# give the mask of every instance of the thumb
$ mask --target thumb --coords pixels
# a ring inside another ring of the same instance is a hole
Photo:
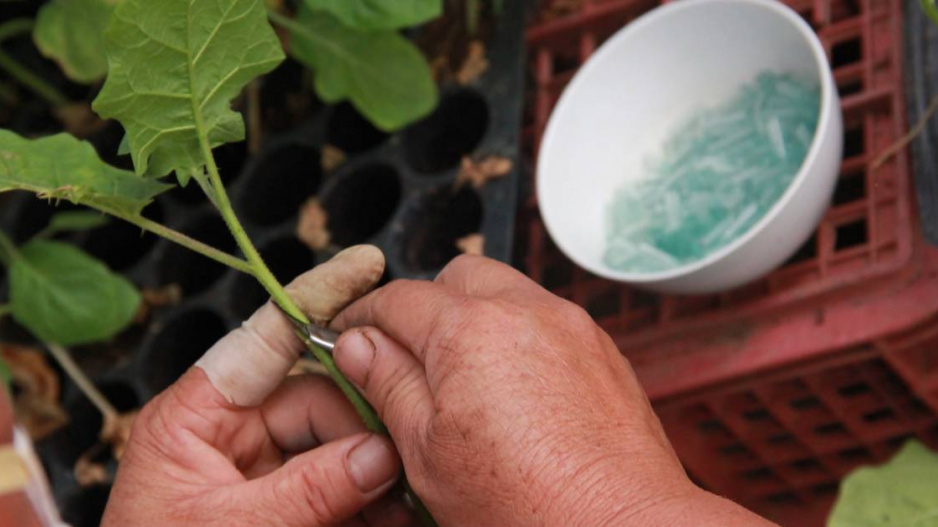
[[[367,505],[381,497],[397,481],[401,468],[400,460],[389,440],[373,434],[360,434],[331,442],[289,460],[284,466],[270,474],[246,483],[240,487],[237,500],[250,506],[268,518],[276,519],[284,525],[303,525],[322,526],[333,525],[355,516]]]

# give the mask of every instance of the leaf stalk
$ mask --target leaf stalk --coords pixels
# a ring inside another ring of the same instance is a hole
[[[102,414],[104,423],[112,422],[119,417],[119,412],[98,389],[85,374],[73,359],[67,349],[58,344],[50,342],[45,342],[44,345],[53,357],[82,392]]]
[[[15,259],[19,258],[19,252],[14,242],[2,231],[0,231],[0,263],[6,267],[9,267]]]
[[[17,62],[9,55],[5,51],[0,51],[0,70],[4,71],[23,85],[28,88],[53,107],[63,106],[69,103],[69,100],[55,88]]]

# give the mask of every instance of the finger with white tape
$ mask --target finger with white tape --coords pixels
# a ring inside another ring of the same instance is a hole
[[[276,306],[268,302],[238,328],[227,335],[217,343],[195,364],[205,372],[214,387],[230,402],[243,406],[259,405],[282,381],[305,348],[301,340],[295,335],[293,324]],[[340,311],[373,288],[381,278],[385,264],[384,255],[374,246],[362,245],[349,248],[339,253],[329,261],[298,277],[286,288],[291,297],[313,322],[325,325]]]

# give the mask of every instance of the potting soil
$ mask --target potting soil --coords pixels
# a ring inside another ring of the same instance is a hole
[[[622,271],[643,273],[669,270],[701,259],[741,236],[759,221],[782,195],[800,168],[812,141],[819,114],[820,94],[818,86],[803,82],[791,75],[765,71],[752,82],[744,85],[725,103],[715,108],[699,110],[669,134],[660,152],[643,159],[645,173],[640,181],[627,184],[617,191],[607,209],[605,262],[610,268]]]

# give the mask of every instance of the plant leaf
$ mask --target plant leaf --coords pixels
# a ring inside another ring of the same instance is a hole
[[[107,59],[105,54],[103,34],[115,6],[116,0],[52,0],[39,9],[33,34],[36,46],[45,56],[56,61],[68,77],[80,83],[91,83],[104,77],[107,72]]]
[[[130,323],[141,301],[140,295],[130,282],[109,270],[104,264],[75,247],[61,242],[45,240],[34,240],[23,246],[9,269],[10,299],[13,317],[40,340],[71,346],[110,339]]]
[[[201,150],[200,137],[211,147],[244,139],[244,123],[242,117],[230,108],[230,102],[250,80],[273,69],[284,57],[280,42],[267,21],[263,1],[257,0],[124,0],[116,9],[106,32],[106,42],[109,70],[105,85],[92,106],[102,117],[118,119],[124,127],[137,174],[160,177],[174,170],[183,182],[192,174],[202,174],[206,163]]]
[[[9,367],[0,355],[0,385],[1,385],[8,390],[11,388],[12,382],[12,373]]]
[[[66,211],[55,214],[51,219],[48,225],[41,233],[42,236],[48,237],[61,232],[74,231],[82,231],[94,229],[105,225],[109,222],[109,218],[101,213],[84,210],[77,211]]]
[[[916,440],[909,440],[889,462],[876,467],[861,467],[848,474],[842,482],[838,498],[827,523],[827,527],[855,527],[861,525],[870,527],[929,526],[938,525],[938,453],[932,452]]]
[[[52,199],[61,199],[88,206],[113,214],[135,216],[159,194],[172,187],[158,182],[141,178],[128,171],[120,170],[102,162],[91,145],[65,133],[34,140],[25,139],[8,130],[0,130],[0,192],[19,189],[37,193],[41,197]]]
[[[935,0],[920,0],[921,7],[925,12],[927,16],[931,19],[933,23],[938,24],[938,7],[936,7]]]
[[[398,29],[417,25],[440,16],[442,9],[442,0],[305,0],[306,4],[313,10],[326,11],[335,16],[350,28],[363,30]]]
[[[437,90],[425,58],[415,46],[394,31],[359,32],[344,26],[339,20],[325,12],[314,12],[301,3],[295,21],[288,26],[291,33],[291,55],[314,70],[316,91],[323,100],[332,103],[348,98],[357,109],[378,127],[386,131],[395,130],[428,114],[437,103]]]

